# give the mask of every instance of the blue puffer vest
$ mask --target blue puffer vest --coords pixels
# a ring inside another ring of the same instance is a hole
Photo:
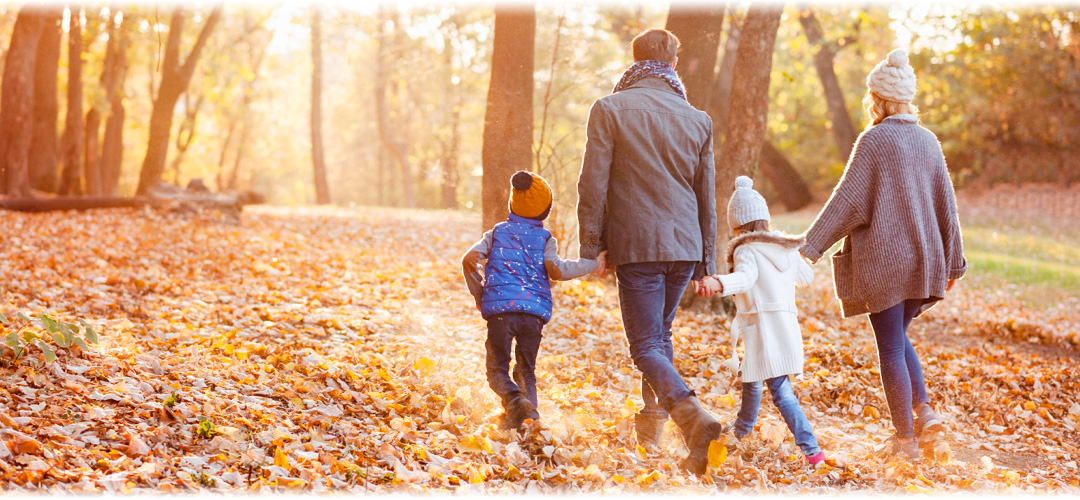
[[[484,292],[481,303],[482,317],[486,319],[493,315],[510,312],[527,313],[540,317],[545,323],[550,320],[552,309],[552,299],[547,271],[544,265],[544,248],[551,235],[544,227],[541,221],[510,214],[508,220],[497,224],[493,229],[491,250],[485,268]]]

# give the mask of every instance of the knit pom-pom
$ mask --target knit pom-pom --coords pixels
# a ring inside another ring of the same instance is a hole
[[[736,188],[752,188],[753,184],[753,180],[749,177],[745,176],[738,176],[736,179]]]
[[[522,170],[517,172],[512,176],[511,181],[512,186],[515,190],[522,191],[528,190],[531,186],[533,182],[533,177],[529,172]]]
[[[887,61],[888,66],[899,68],[905,68],[909,63],[908,55],[906,51],[902,49],[896,49],[889,53],[887,57]]]

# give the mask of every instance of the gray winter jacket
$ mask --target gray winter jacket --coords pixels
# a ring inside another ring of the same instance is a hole
[[[591,109],[587,129],[587,138],[578,185],[579,254],[583,258],[594,258],[604,249],[608,249],[608,261],[616,266],[628,263],[689,261],[698,263],[692,279],[698,280],[715,272],[716,211],[712,143],[712,121],[707,114],[692,107],[659,78],[649,77],[623,90],[596,100]]]

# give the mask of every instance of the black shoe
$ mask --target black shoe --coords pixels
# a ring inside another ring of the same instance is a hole
[[[534,409],[532,403],[523,395],[516,395],[505,407],[505,412],[501,419],[500,424],[500,429],[519,429],[524,421],[528,418]]]

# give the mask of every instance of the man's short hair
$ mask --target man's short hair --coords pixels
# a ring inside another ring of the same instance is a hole
[[[666,62],[672,62],[676,58],[677,52],[680,46],[680,42],[676,36],[667,30],[654,28],[644,31],[633,39],[632,44],[633,57],[635,61],[648,60],[658,60]]]

